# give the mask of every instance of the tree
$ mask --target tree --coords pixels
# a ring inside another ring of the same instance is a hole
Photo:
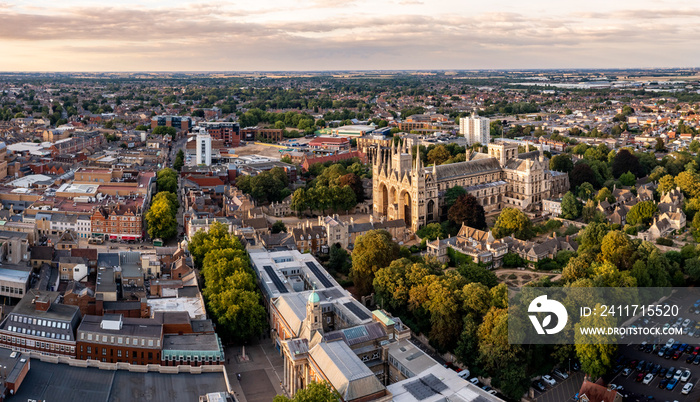
[[[178,171],[181,171],[181,169],[184,165],[184,154],[182,150],[183,149],[180,149],[177,154],[173,165],[173,168]]]
[[[577,163],[569,174],[570,184],[571,188],[576,188],[585,182],[589,182],[594,185],[595,188],[600,184],[594,179],[596,175],[588,163]]]
[[[393,241],[390,233],[384,230],[372,230],[361,236],[356,239],[355,246],[352,255],[352,268],[350,274],[359,295],[366,295],[370,293],[372,289],[372,284],[376,272],[380,269],[389,266],[391,262],[398,257],[399,251],[399,245]]]
[[[567,154],[560,154],[562,155],[557,155],[553,157],[550,161],[549,165],[551,170],[567,173],[573,170],[574,166],[570,156]]]
[[[156,184],[158,192],[162,191],[166,191],[176,193],[178,184],[177,183],[177,173],[175,170],[168,168],[164,168],[157,172]]]
[[[581,210],[582,206],[580,202],[573,193],[569,191],[564,196],[561,203],[562,213],[562,217],[565,219],[577,219],[581,214]]]
[[[459,197],[454,204],[448,211],[448,219],[449,219],[457,224],[463,224],[481,230],[483,230],[487,228],[484,208],[479,203],[477,199],[472,194],[467,194]]]
[[[444,145],[439,145],[434,148],[428,152],[427,157],[428,164],[432,165],[433,164],[439,165],[442,164],[452,157],[450,153]]]
[[[693,172],[688,171],[684,171],[675,176],[675,183],[687,197],[691,198],[695,198],[700,196],[700,174]]]
[[[598,192],[595,198],[595,202],[600,202],[606,200],[611,203],[615,201],[610,190],[606,187],[602,187]]]
[[[491,288],[498,284],[498,280],[494,272],[487,268],[478,264],[472,263],[464,264],[458,267],[457,271],[470,283],[477,282]]]
[[[627,172],[631,172],[636,177],[640,177],[643,175],[643,171],[637,157],[628,150],[623,148],[618,152],[613,161],[612,166],[612,173],[615,178],[619,178],[623,174]]]
[[[292,198],[290,206],[292,210],[296,211],[299,216],[302,212],[309,208],[309,200],[307,195],[307,191],[303,188],[299,188],[292,194]]]
[[[174,237],[177,233],[177,221],[172,212],[172,207],[166,198],[161,198],[153,201],[146,215],[146,220],[148,227],[148,233],[151,238],[155,238],[168,239]]]
[[[271,230],[271,234],[276,234],[282,232],[288,233],[287,232],[287,228],[283,221],[279,220],[278,220],[272,225]]]
[[[588,182],[583,182],[578,188],[577,194],[578,198],[582,199],[583,200],[587,200],[591,198],[595,192],[593,185]]]
[[[352,173],[347,174],[339,177],[336,181],[337,185],[341,187],[345,186],[349,186],[353,191],[355,195],[356,202],[361,202],[365,200],[364,193],[364,188],[361,179],[356,174]]]
[[[161,126],[157,126],[157,127],[153,129],[152,134],[157,135],[169,135],[173,137],[176,135],[177,131],[174,127]]]
[[[628,172],[623,174],[619,176],[620,183],[624,186],[632,186],[634,185],[636,181],[636,177],[633,173],[628,171]]]
[[[676,187],[675,180],[673,176],[671,175],[665,175],[659,180],[658,191],[662,194],[666,193],[670,191]]]
[[[351,266],[351,260],[350,256],[347,251],[343,249],[339,243],[335,243],[330,247],[329,254],[329,260],[327,265],[329,270],[332,270],[346,275],[349,274]]]
[[[290,399],[289,397],[282,395],[276,395],[272,402],[336,402],[341,399],[338,393],[328,384],[324,382],[323,383],[317,382],[310,382],[307,387],[299,390],[295,393],[294,397]]]
[[[568,282],[573,282],[577,280],[587,278],[590,273],[590,263],[582,256],[578,256],[570,259],[564,268],[562,272],[562,278]]]
[[[656,166],[651,172],[649,175],[649,179],[653,181],[658,181],[667,174],[667,173],[666,169],[662,166]]]
[[[611,343],[609,339],[604,335],[583,335],[579,328],[583,327],[596,328],[601,328],[616,327],[617,325],[614,317],[593,314],[581,318],[575,329],[575,350],[584,372],[591,376],[594,380],[606,373],[612,367],[613,359],[617,351],[617,345]],[[595,308],[598,312],[602,308],[599,303]]]
[[[693,139],[689,145],[689,150],[694,153],[696,153],[700,152],[700,141]]]
[[[517,237],[523,239],[527,239],[533,236],[532,229],[532,224],[527,216],[520,210],[508,207],[503,209],[497,220],[493,229],[493,233],[495,237],[500,238],[513,234]]]
[[[650,223],[654,215],[657,211],[657,207],[655,201],[644,201],[636,204],[630,209],[626,217],[627,223],[633,225],[642,224],[646,224]]]
[[[666,151],[665,143],[664,142],[661,138],[657,138],[656,141],[655,148],[656,152],[661,152]]]
[[[467,192],[463,187],[459,186],[454,186],[445,191],[444,199],[445,205],[448,209],[453,205],[460,196],[468,194]]]
[[[633,250],[632,245],[627,235],[617,230],[607,233],[603,238],[601,244],[601,257],[604,261],[608,261],[616,267],[625,267],[629,268],[631,258]]]
[[[434,241],[438,238],[444,239],[448,237],[439,223],[431,223],[419,229],[415,234],[422,239],[426,239],[430,241]]]
[[[240,241],[229,233],[228,228],[219,222],[214,222],[209,227],[208,231],[199,230],[191,237],[188,245],[188,249],[193,258],[196,267],[201,268],[204,261],[205,257],[211,250],[227,248],[244,248],[240,245]]]
[[[156,194],[152,199],[152,203],[164,198],[169,205],[171,213],[175,218],[177,215],[179,204],[177,197],[173,192],[163,191]]]

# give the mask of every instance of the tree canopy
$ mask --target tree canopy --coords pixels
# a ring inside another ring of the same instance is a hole
[[[481,230],[483,230],[487,228],[484,209],[475,197],[470,194],[460,195],[448,211],[448,218],[453,222],[458,225],[464,224],[471,227]]]

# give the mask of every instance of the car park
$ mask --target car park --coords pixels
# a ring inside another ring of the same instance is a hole
[[[458,376],[464,379],[466,379],[470,377],[470,371],[467,369],[465,369],[460,372],[459,372]]]
[[[543,375],[542,378],[542,380],[546,383],[551,386],[553,386],[556,384],[556,380],[550,376],[548,375]]]
[[[681,393],[685,395],[689,394],[692,390],[694,385],[693,383],[686,383],[683,388],[681,392]]]
[[[646,376],[644,376],[644,378],[642,382],[646,385],[650,384],[654,377],[654,375],[652,374],[646,374]]]
[[[692,375],[690,370],[685,370],[681,376],[680,379],[681,382],[686,382],[690,379],[691,375]]]
[[[692,355],[688,355],[686,359],[686,363],[691,364],[692,364],[692,363],[696,356],[695,356],[691,354]]]
[[[695,357],[693,361],[693,364],[696,365],[700,364],[700,355],[696,356]]]
[[[689,319],[685,319],[682,324],[682,327],[687,328],[690,323],[691,320]]]

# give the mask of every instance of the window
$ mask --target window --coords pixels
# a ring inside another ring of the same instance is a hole
[[[122,351],[120,350],[117,351],[117,356],[121,358],[122,356]]]
[[[102,355],[105,356],[106,356],[106,348],[102,348]]]
[[[92,353],[91,347],[89,345],[87,348],[87,352],[88,354]]]

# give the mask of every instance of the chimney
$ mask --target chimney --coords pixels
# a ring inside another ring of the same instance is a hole
[[[45,312],[49,310],[51,303],[50,298],[46,295],[39,295],[34,298],[35,307],[36,311],[43,311]]]

